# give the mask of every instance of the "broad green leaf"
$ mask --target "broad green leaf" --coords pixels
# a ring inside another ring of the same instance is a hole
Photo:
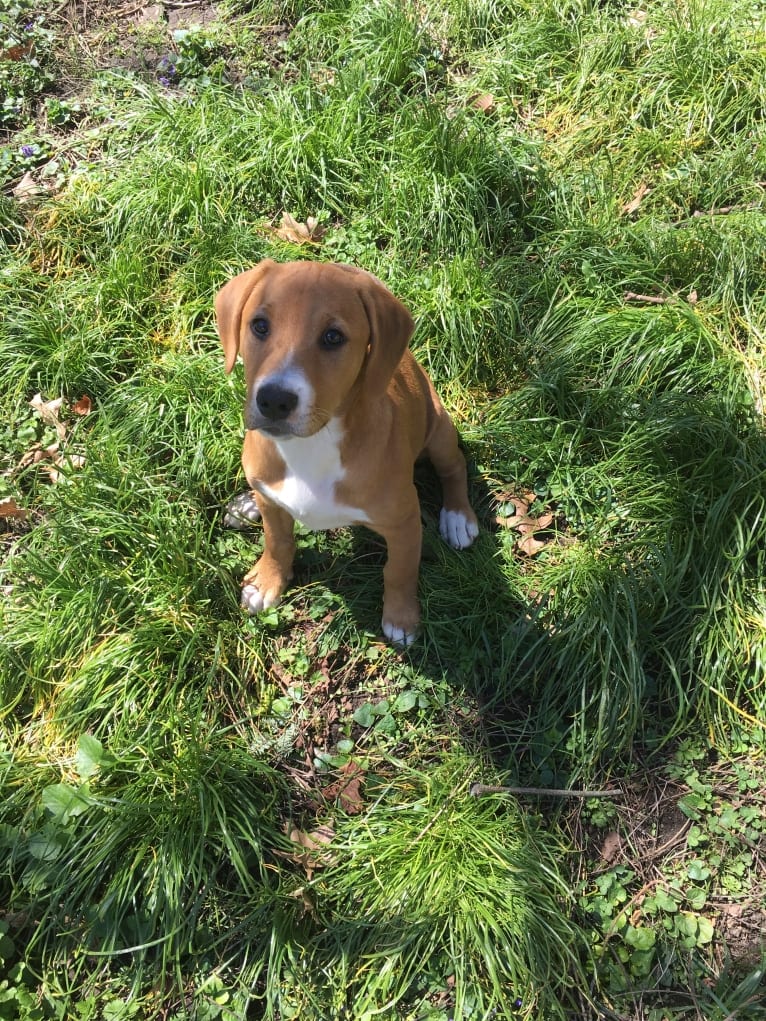
[[[52,861],[58,858],[64,848],[64,843],[60,835],[52,830],[48,831],[43,830],[32,835],[27,842],[27,851],[31,856],[39,861]]]
[[[682,797],[678,802],[678,808],[689,818],[696,820],[700,819],[707,804],[706,799],[700,795],[695,793],[690,793]]]
[[[375,725],[376,732],[391,734],[395,733],[397,729],[397,725],[393,716],[389,713],[380,717]]]
[[[359,726],[367,728],[371,726],[375,720],[375,716],[372,705],[369,703],[364,703],[363,705],[357,708],[353,715],[353,719]]]
[[[626,942],[637,950],[643,951],[647,951],[654,947],[656,939],[655,931],[644,926],[639,927],[629,926],[624,937]]]
[[[78,775],[83,780],[87,780],[100,770],[114,763],[114,757],[104,749],[102,743],[96,738],[88,734],[82,734],[79,739],[75,762]]]
[[[671,913],[678,911],[679,903],[667,891],[662,888],[658,888],[653,896],[658,909]]]
[[[698,945],[703,945],[711,942],[714,935],[714,924],[707,917],[701,916],[698,919],[698,926],[697,941]]]
[[[46,787],[42,793],[42,802],[48,812],[64,825],[71,818],[79,815],[86,811],[90,804],[89,792],[86,785],[76,788],[68,784],[61,783]]]
[[[709,878],[711,874],[711,870],[706,866],[704,862],[696,860],[690,863],[687,869],[687,875],[694,881],[703,881]]]
[[[418,692],[411,690],[407,690],[400,693],[397,697],[393,705],[393,710],[397,712],[407,712],[414,708],[418,703]]]
[[[687,892],[686,897],[690,907],[695,910],[700,910],[704,907],[707,898],[706,891],[702,888],[690,888]]]

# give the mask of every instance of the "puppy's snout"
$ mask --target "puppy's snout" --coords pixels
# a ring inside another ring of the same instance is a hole
[[[299,394],[276,383],[264,383],[256,392],[256,406],[263,417],[271,421],[284,421],[295,409],[299,400]]]

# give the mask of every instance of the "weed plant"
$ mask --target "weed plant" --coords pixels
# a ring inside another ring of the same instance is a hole
[[[427,10],[399,2],[276,3],[249,11],[242,34],[287,25],[279,51],[244,74],[190,75],[175,84],[122,77],[95,156],[71,170],[58,194],[1,204],[0,507],[23,507],[26,521],[10,517],[3,547],[0,664],[0,887],[4,902],[0,976],[29,1017],[29,988],[58,1016],[491,1018],[644,1017],[757,1018],[758,967],[723,969],[709,941],[667,925],[659,943],[618,913],[626,872],[599,886],[600,929],[571,892],[581,854],[554,803],[469,797],[471,781],[559,786],[618,782],[683,739],[729,750],[733,731],[759,749],[766,717],[765,657],[764,220],[766,65],[762,4],[725,1],[651,4],[441,1]],[[457,557],[437,541],[432,480],[424,474],[423,637],[407,656],[386,651],[377,640],[382,549],[371,534],[299,535],[298,580],[280,609],[248,621],[238,611],[238,579],[255,558],[259,535],[224,531],[221,508],[240,485],[242,378],[224,376],[210,308],[225,279],[264,257],[347,260],[377,273],[411,308],[419,325],[413,343],[463,433],[483,532],[475,548]],[[531,553],[504,507],[523,494],[542,528]],[[279,234],[281,213],[320,221],[318,240],[301,246]],[[57,430],[28,405],[34,394],[65,399]],[[661,987],[660,1014],[642,1013],[643,993]],[[714,873],[694,911],[714,910]],[[670,915],[666,900],[647,912],[648,928]],[[46,468],[52,440],[58,442],[55,482]],[[80,418],[71,409],[86,395],[93,410]]]

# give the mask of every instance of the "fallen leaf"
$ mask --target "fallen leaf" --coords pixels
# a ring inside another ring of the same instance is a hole
[[[72,470],[81,468],[85,463],[85,457],[81,455],[63,454],[54,457],[50,466],[45,466],[52,483],[58,483],[62,478],[66,478]]]
[[[45,193],[45,189],[36,182],[31,172],[27,172],[12,190],[13,196],[20,202],[30,201]]]
[[[19,43],[10,46],[0,52],[0,61],[17,62],[23,60],[27,57],[32,54],[34,47],[32,41],[30,40]]]
[[[638,186],[631,200],[624,204],[621,210],[624,215],[629,215],[637,211],[640,206],[643,199],[649,191],[649,187],[646,182],[642,181]]]
[[[471,106],[475,109],[487,115],[492,114],[496,108],[495,99],[493,95],[488,93],[484,93],[474,97],[471,100]]]
[[[84,395],[72,405],[71,409],[73,413],[79,416],[84,416],[89,414],[92,409],[92,404],[91,400],[88,396]]]
[[[159,23],[164,25],[165,15],[165,11],[162,4],[151,4],[136,13],[136,23],[139,25],[149,25],[153,26]]]
[[[513,509],[513,514],[509,513],[498,516],[497,522],[509,528],[515,528],[520,520],[526,519],[529,508],[536,499],[536,494],[532,492],[527,492],[522,494],[508,493],[498,494],[497,499],[498,503],[505,506],[512,505]]]
[[[59,416],[63,403],[63,398],[58,398],[47,402],[43,400],[40,392],[31,399],[29,403],[45,424],[54,427],[61,441],[66,437],[66,425],[61,421]]]
[[[546,512],[537,516],[529,515],[529,509],[538,497],[532,492],[527,492],[520,495],[516,494],[505,494],[499,498],[501,504],[512,505],[516,513],[496,516],[496,522],[504,528],[515,530],[519,532],[520,536],[516,543],[517,548],[527,556],[533,556],[550,543],[549,539],[542,540],[535,538],[536,534],[550,527],[554,520],[554,513]]]
[[[58,442],[44,448],[39,444],[34,444],[20,459],[18,467],[23,468],[33,464],[43,466],[53,483],[58,482],[62,477],[66,477],[69,471],[81,468],[85,462],[85,457],[80,455],[60,453],[60,446]]]
[[[314,217],[308,217],[305,223],[297,221],[292,215],[285,211],[282,215],[281,225],[273,230],[274,235],[285,241],[301,245],[318,243],[327,231],[319,225],[318,219]]]
[[[530,557],[534,556],[550,543],[545,540],[539,540],[535,538],[533,533],[531,532],[519,539],[516,545],[521,552]]]
[[[287,895],[293,899],[302,901],[304,913],[316,918],[316,904],[312,892],[304,887],[298,888]]]
[[[315,850],[330,843],[334,837],[334,832],[332,828],[328,826],[321,826],[309,833],[298,828],[293,828],[288,835],[291,841],[308,850]]]
[[[55,456],[60,444],[56,443],[47,448],[43,449],[39,443],[34,443],[24,454],[19,461],[18,468],[24,468],[32,464],[37,464],[46,459]]]
[[[618,832],[614,831],[610,831],[605,835],[600,852],[600,857],[605,863],[610,864],[617,858],[622,846],[622,840]]]
[[[292,855],[284,854],[279,855],[289,859],[298,864],[302,865],[309,880],[313,877],[316,868],[323,863],[322,858],[313,853],[330,843],[335,835],[332,828],[328,826],[321,826],[309,833],[296,827],[289,831],[288,836],[291,841],[303,850]]]
[[[22,520],[26,519],[28,513],[26,509],[19,507],[14,498],[8,497],[0,500],[0,518],[12,518]]]
[[[353,762],[349,762],[341,768],[342,777],[324,788],[323,795],[328,801],[337,802],[340,808],[348,814],[358,814],[364,808],[364,801],[361,789],[364,782],[364,772],[358,764]]]
[[[635,28],[643,26],[647,19],[647,12],[640,8],[636,8],[626,14],[625,23],[629,26]]]

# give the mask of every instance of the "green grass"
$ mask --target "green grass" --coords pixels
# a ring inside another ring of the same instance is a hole
[[[8,137],[8,184],[21,177],[20,142],[33,138],[61,153],[62,190],[30,204],[1,202],[0,491],[29,512],[26,522],[7,521],[0,564],[0,892],[0,1017],[33,1017],[26,995],[57,1017],[489,1018],[761,1019],[763,946],[726,943],[720,898],[764,912],[762,797],[766,684],[766,441],[763,424],[766,131],[766,34],[762,4],[713,0],[649,5],[443,1],[426,8],[354,1],[346,4],[264,4],[210,30],[201,54],[225,52],[231,70],[165,87],[148,77],[97,74],[82,95],[84,119],[64,140],[39,123]],[[249,621],[238,610],[238,580],[255,558],[260,536],[223,530],[222,506],[240,487],[242,374],[225,377],[212,319],[213,295],[228,277],[264,257],[347,260],[377,273],[411,308],[418,324],[413,343],[465,437],[474,500],[485,526],[475,548],[457,556],[437,539],[434,480],[424,471],[423,637],[406,656],[384,648],[377,637],[383,549],[371,533],[300,534],[296,584],[279,610]],[[658,776],[700,833],[655,868],[640,828]],[[472,782],[619,787],[623,800],[597,806],[467,794]],[[502,505],[517,493],[535,493],[532,513],[554,515],[540,552],[527,556]],[[28,405],[35,393],[65,400],[58,482],[28,455],[58,436]],[[283,210],[325,228],[318,246],[295,246],[275,234]],[[598,846],[613,828],[636,844],[630,862],[599,862]],[[362,784],[344,800],[333,787],[354,764]],[[93,402],[88,416],[72,410],[83,394]]]

